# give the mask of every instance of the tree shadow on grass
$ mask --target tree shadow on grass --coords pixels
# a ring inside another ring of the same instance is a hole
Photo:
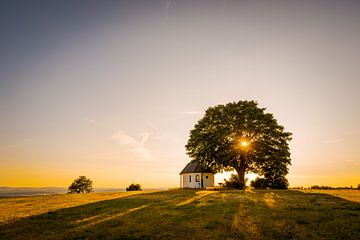
[[[117,237],[112,234],[112,229],[117,229],[126,228],[127,232],[132,233],[131,224],[136,224],[128,218],[136,219],[139,211],[145,211],[148,216],[152,217],[152,213],[155,209],[164,207],[170,204],[172,205],[178,202],[184,201],[197,193],[194,191],[168,191],[164,192],[145,193],[91,203],[73,207],[61,209],[16,220],[6,224],[0,225],[0,239],[68,239],[97,238],[102,239],[107,238],[112,239]],[[119,235],[126,238],[126,235]]]
[[[298,191],[278,190],[264,190],[256,192],[257,197],[249,198],[250,202],[245,203],[241,202],[238,210],[234,218],[232,228],[238,230],[231,233],[234,238],[245,239],[360,239],[360,204],[337,197],[325,194],[313,193],[306,193]]]
[[[298,191],[275,191],[267,190],[250,192],[238,191],[208,191],[175,190],[169,191],[142,194],[88,204],[59,210],[22,219],[0,226],[0,239],[193,239],[197,238],[208,239],[359,239],[360,233],[360,204],[344,200],[337,197],[315,193],[305,193]]]

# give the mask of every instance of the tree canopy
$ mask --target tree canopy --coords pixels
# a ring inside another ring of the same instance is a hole
[[[290,151],[288,143],[291,139],[291,133],[285,131],[283,126],[279,125],[277,121],[271,113],[266,113],[264,108],[260,108],[257,102],[253,101],[240,101],[222,105],[218,105],[207,109],[203,118],[198,121],[193,130],[190,131],[190,136],[186,146],[187,154],[193,159],[205,167],[208,167],[217,172],[224,170],[235,169],[239,176],[239,180],[244,186],[245,178],[245,173],[252,172],[264,176],[268,183],[269,187],[277,188],[277,182],[282,181],[286,181],[285,177],[288,172],[288,167],[291,163],[290,155]]]
[[[68,190],[69,193],[90,193],[94,191],[93,188],[92,184],[93,184],[92,180],[89,179],[84,176],[80,176],[76,179],[75,179],[69,187]]]
[[[129,187],[126,188],[126,191],[142,191],[141,185],[139,184],[132,183]]]

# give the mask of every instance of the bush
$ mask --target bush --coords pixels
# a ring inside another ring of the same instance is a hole
[[[251,181],[250,186],[256,189],[265,189],[269,188],[274,189],[287,189],[289,184],[288,183],[287,179],[284,177],[279,177],[271,181],[265,178],[261,178],[257,177],[255,180]]]
[[[76,179],[75,179],[69,187],[68,189],[68,193],[89,193],[94,192],[92,184],[94,183],[89,179],[84,176],[80,176]]]
[[[221,185],[228,189],[244,189],[246,185],[246,181],[245,179],[245,183],[239,181],[239,178],[237,174],[232,174],[229,180],[224,179],[224,183]]]
[[[140,184],[136,184],[135,183],[131,184],[128,188],[127,186],[126,191],[142,191],[141,185]]]
[[[274,179],[272,183],[271,184],[271,188],[274,189],[287,189],[289,185],[288,180],[284,177],[281,177]]]
[[[269,185],[266,179],[265,178],[261,178],[257,177],[256,179],[251,181],[250,186],[256,189],[265,189],[269,187]]]

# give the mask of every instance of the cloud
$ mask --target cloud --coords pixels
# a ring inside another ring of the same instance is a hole
[[[360,161],[358,160],[347,160],[346,162],[350,163],[352,165],[356,166],[360,166]]]
[[[189,115],[201,114],[203,112],[197,111],[182,111],[184,112],[180,112],[180,114]]]
[[[135,147],[139,146],[140,144],[136,139],[128,135],[121,131],[118,131],[114,133],[112,137],[115,141],[116,140],[119,145],[124,145],[128,146]]]
[[[131,149],[131,151],[137,153],[147,159],[151,157],[147,149],[146,149],[142,147],[138,147],[140,148],[135,148]]]
[[[91,124],[95,124],[96,121],[92,119],[87,118],[83,120],[85,120],[85,121]]]
[[[325,140],[324,143],[334,143],[341,142],[341,139],[332,139],[328,140]]]
[[[159,128],[149,120],[145,117],[142,117],[143,120],[146,126],[150,128],[151,130],[155,131],[159,131]]]
[[[150,134],[148,133],[140,133],[141,139],[140,141],[131,136],[126,134],[122,131],[118,130],[120,131],[115,132],[112,137],[119,145],[129,147],[131,151],[135,152],[144,157],[145,158],[149,158],[150,156],[149,152],[148,151],[144,146],[144,145],[150,136]]]

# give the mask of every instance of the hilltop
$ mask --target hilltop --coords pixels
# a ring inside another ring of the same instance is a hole
[[[291,190],[225,191],[183,190],[165,191],[125,192],[121,193],[67,194],[61,195],[5,198],[0,198],[0,239],[194,239],[198,238],[205,239],[360,239],[360,204],[358,200],[360,191],[354,190],[348,190],[346,194],[349,200],[317,192],[310,193]]]

